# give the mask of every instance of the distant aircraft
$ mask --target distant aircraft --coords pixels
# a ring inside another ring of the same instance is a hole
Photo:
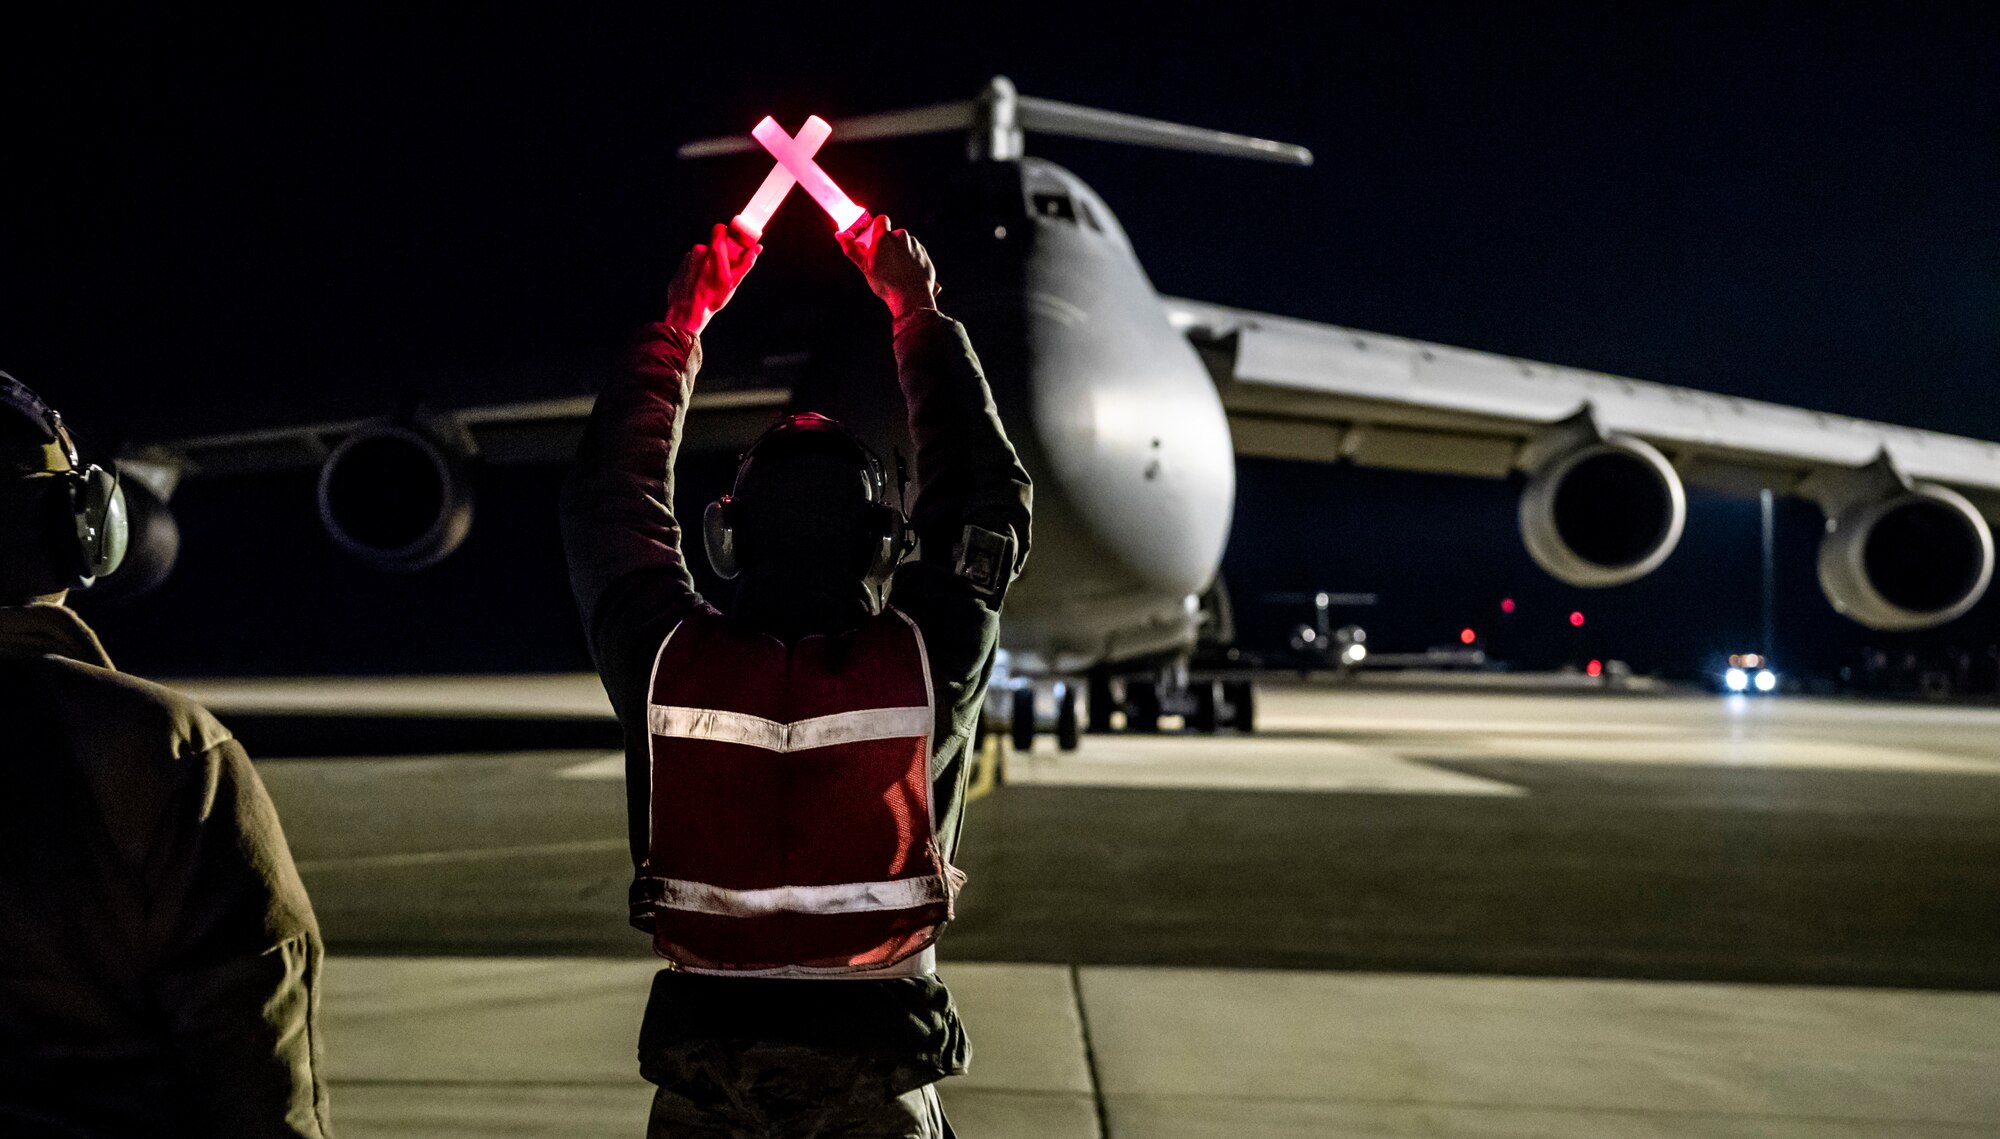
[[[1074,173],[1023,152],[1030,131],[1308,166],[1304,148],[1019,95],[998,77],[976,99],[834,121],[833,143],[966,131],[969,175],[941,210],[951,233],[923,236],[949,245],[947,309],[970,326],[1004,419],[1037,485],[1033,562],[1009,598],[1002,638],[1015,691],[1016,738],[1033,742],[1035,686],[1054,698],[1060,742],[1075,746],[1079,678],[1089,678],[1091,726],[1108,728],[1115,707],[1141,729],[1175,706],[1201,709],[1196,722],[1249,724],[1249,685],[1188,684],[1187,655],[1228,610],[1216,578],[1232,519],[1237,454],[1492,477],[1527,474],[1518,520],[1527,550],[1548,573],[1575,586],[1608,588],[1654,571],[1676,547],[1685,521],[1684,483],[1748,494],[1764,489],[1814,500],[1829,520],[1819,555],[1819,583],[1836,610],[1876,630],[1920,630],[1964,614],[1987,590],[1995,557],[1988,517],[2000,508],[2000,445],[1158,295],[1111,209]],[[138,448],[122,464],[137,483],[140,577],[164,575],[174,532],[164,499],[179,477],[318,465],[320,517],[338,545],[384,569],[421,568],[449,554],[467,535],[474,492],[466,463],[554,463],[570,455],[590,400],[569,399],[165,441]],[[733,448],[800,398],[773,359],[769,384],[696,396],[686,445]],[[753,150],[748,135],[686,144],[687,159]]]

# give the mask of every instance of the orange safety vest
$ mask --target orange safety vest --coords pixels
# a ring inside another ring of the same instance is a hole
[[[892,607],[842,636],[807,636],[789,648],[776,638],[738,630],[712,610],[697,611],[671,631],[657,656],[650,689],[650,827],[645,884],[656,899],[655,951],[689,971],[738,975],[829,976],[920,971],[898,963],[929,962],[927,951],[948,919],[963,875],[947,864],[938,843],[932,803],[934,703],[924,642],[913,622]]]

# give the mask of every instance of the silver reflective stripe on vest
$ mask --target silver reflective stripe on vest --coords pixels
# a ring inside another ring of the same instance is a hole
[[[920,706],[867,709],[783,723],[747,714],[718,710],[654,704],[648,710],[648,729],[656,736],[717,741],[784,753],[873,740],[930,736],[933,718],[930,708]]]
[[[687,880],[663,879],[662,904],[664,908],[729,917],[762,917],[781,913],[840,914],[908,909],[947,902],[947,886],[938,876],[927,876],[911,879],[818,886],[788,886],[760,889],[738,890]]]

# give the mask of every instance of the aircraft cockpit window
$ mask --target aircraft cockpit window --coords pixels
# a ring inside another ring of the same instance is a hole
[[[1032,200],[1034,213],[1040,217],[1064,221],[1075,224],[1077,220],[1076,204],[1068,193],[1055,192],[1034,193]]]

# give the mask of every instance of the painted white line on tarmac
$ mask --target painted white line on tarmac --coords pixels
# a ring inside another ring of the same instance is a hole
[[[1194,736],[1110,736],[1090,738],[1076,753],[1008,753],[1006,779],[1009,783],[1070,786],[1296,791],[1322,793],[1422,794],[1516,796],[1528,793],[1520,786],[1411,761],[1390,751],[1327,740]]]
[[[629,841],[621,838],[439,851],[396,853],[301,860],[296,864],[300,872],[309,873],[333,870],[411,867],[467,862],[493,861],[509,859],[628,850]]]
[[[1943,773],[2000,776],[2000,765],[1927,750],[1803,738],[1670,735],[1661,732],[1656,738],[1634,739],[1619,737],[1594,740],[1572,737],[1538,736],[1498,736],[1460,740],[1426,751],[1439,758],[1500,758],[1530,762],[1684,765],[1714,768],[1762,768],[1909,773]]]
[[[554,773],[556,778],[589,780],[598,779],[623,779],[625,775],[625,756],[615,753],[603,757],[563,768]]]

